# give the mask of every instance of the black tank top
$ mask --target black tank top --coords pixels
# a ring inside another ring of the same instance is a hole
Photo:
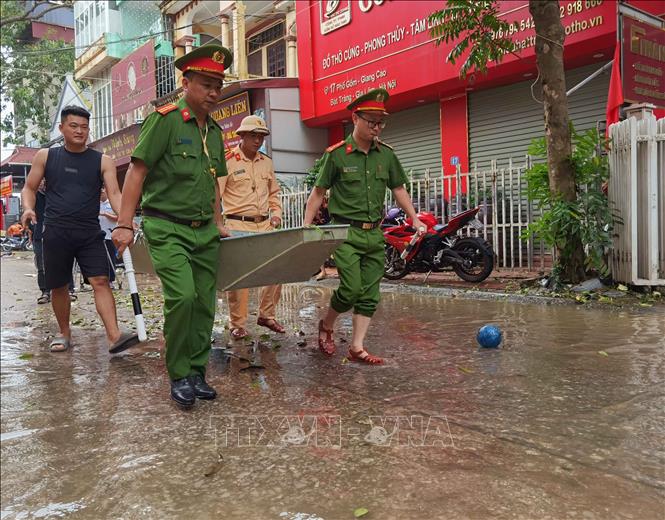
[[[100,193],[103,183],[101,169],[101,163],[102,153],[90,148],[80,153],[69,152],[63,146],[49,149],[45,170],[46,188],[46,199],[44,221],[46,225],[75,228],[100,229],[98,217],[100,201]]]

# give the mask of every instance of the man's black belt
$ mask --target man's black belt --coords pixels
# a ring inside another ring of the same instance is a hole
[[[371,230],[376,228],[380,226],[381,220],[373,222],[366,222],[348,219],[334,215],[331,216],[335,223],[347,224],[360,229],[367,230]]]
[[[232,214],[224,214],[225,218],[256,223],[260,223],[264,221],[269,219],[269,216],[260,215],[256,216],[251,216]]]
[[[158,218],[170,221],[179,224],[194,228],[197,228],[205,225],[212,219],[198,220],[192,220],[182,219],[166,213],[151,208],[147,208],[143,207],[142,210],[142,214],[146,216]]]

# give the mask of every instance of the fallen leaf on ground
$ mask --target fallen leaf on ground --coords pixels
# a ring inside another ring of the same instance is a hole
[[[368,513],[369,513],[368,509],[362,507],[354,510],[354,516],[355,518],[359,518],[364,516]]]
[[[24,353],[20,355],[19,354],[19,359],[25,360],[30,359],[34,356],[32,353]]]
[[[620,284],[617,286],[617,290],[621,291],[626,292],[628,291],[628,287],[626,285]]]
[[[209,477],[210,477],[218,473],[222,466],[224,461],[223,457],[221,453],[217,453],[218,457],[217,461],[210,465],[204,473],[204,476]]]
[[[604,356],[604,357],[608,357],[609,355],[606,351],[600,350],[602,351],[598,351],[598,354]]]
[[[457,366],[458,370],[459,370],[465,373],[469,374],[474,373],[474,371],[466,367],[461,366]]]

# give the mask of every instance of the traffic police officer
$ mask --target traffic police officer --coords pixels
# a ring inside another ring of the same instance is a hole
[[[218,264],[219,237],[230,235],[223,225],[217,177],[227,175],[221,129],[209,115],[221,97],[224,73],[233,60],[229,49],[209,43],[176,60],[175,66],[183,72],[183,98],[175,104],[161,106],[145,120],[124,183],[118,224],[112,235],[120,253],[133,239],[132,220],[137,203],[142,192],[143,229],[153,264],[162,284],[164,300],[164,334],[166,345],[166,364],[171,383],[171,398],[182,407],[191,407],[197,399],[214,399],[217,393],[204,379],[210,348],[210,340],[216,308],[216,279]]]
[[[275,174],[272,159],[259,151],[270,131],[262,117],[250,115],[243,119],[236,132],[243,141],[226,153],[228,176],[218,179],[224,212],[224,218],[227,229],[253,233],[270,231],[280,226],[282,210],[280,198],[281,190]],[[247,336],[246,324],[248,316],[249,289],[244,288],[227,292],[229,306],[231,337],[235,339],[241,339]],[[275,318],[275,310],[281,296],[281,284],[262,287],[260,291],[258,319],[257,324],[283,334],[286,330]]]
[[[364,340],[372,318],[380,299],[379,285],[384,271],[384,240],[380,225],[383,216],[386,187],[391,189],[395,200],[413,220],[413,224],[420,233],[426,229],[418,219],[405,185],[407,178],[401,165],[392,148],[377,138],[386,124],[388,92],[383,89],[374,89],[359,97],[346,108],[352,112],[353,132],[345,139],[327,149],[316,181],[307,203],[303,225],[311,224],[324,198],[327,189],[332,188],[328,207],[333,224],[350,224],[348,238],[335,252],[334,257],[341,283],[333,294],[325,317],[319,321],[319,350],[331,357],[335,351],[333,332],[334,323],[339,314],[353,309],[353,330],[351,343],[347,359],[375,365],[383,363],[383,359],[368,353],[364,346]]]

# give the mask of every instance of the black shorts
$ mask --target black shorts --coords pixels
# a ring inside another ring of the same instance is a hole
[[[71,279],[74,259],[78,262],[82,274],[87,278],[98,277],[102,276],[107,277],[112,269],[104,242],[105,234],[101,229],[72,229],[44,224],[43,239],[43,258],[45,274],[45,282],[48,290],[56,289],[68,285]]]

